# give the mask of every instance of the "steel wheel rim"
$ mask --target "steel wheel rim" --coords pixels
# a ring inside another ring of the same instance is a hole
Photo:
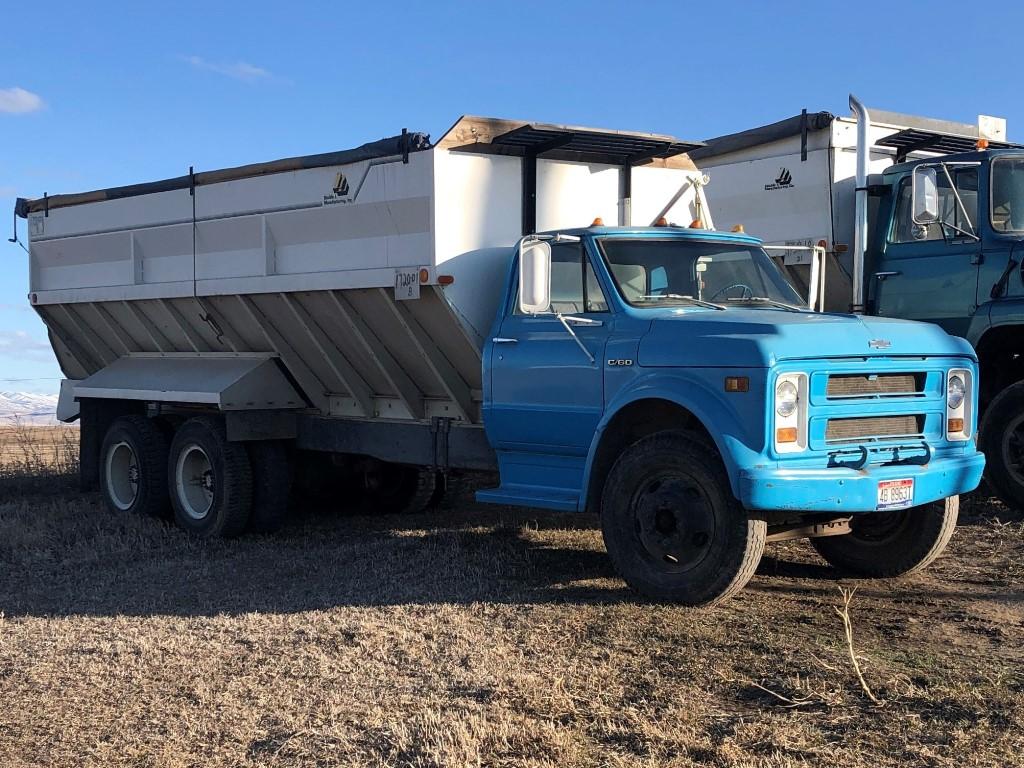
[[[638,489],[632,504],[637,535],[645,553],[663,569],[676,573],[687,572],[699,566],[708,556],[712,548],[715,532],[715,514],[712,502],[700,485],[691,478],[669,473],[647,478]]]
[[[1014,481],[1020,484],[1024,484],[1024,415],[1019,415],[1010,421],[1002,436],[1001,447],[1003,462]]]
[[[215,486],[212,462],[204,449],[197,444],[189,444],[178,454],[175,470],[175,484],[177,496],[182,509],[189,518],[199,521],[206,518],[213,506],[215,495]]]
[[[107,455],[105,465],[106,486],[110,500],[117,508],[123,511],[130,509],[138,498],[139,472],[138,460],[132,447],[126,442],[122,441],[112,446]]]

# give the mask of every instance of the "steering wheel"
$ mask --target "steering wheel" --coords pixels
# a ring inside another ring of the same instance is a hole
[[[708,300],[713,301],[721,295],[735,288],[740,288],[743,292],[739,298],[744,299],[753,298],[753,291],[748,285],[740,283],[736,283],[724,287],[715,292]]]

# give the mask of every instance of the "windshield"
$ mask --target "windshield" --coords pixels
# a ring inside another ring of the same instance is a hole
[[[766,307],[776,303],[800,307],[803,303],[764,250],[756,246],[737,243],[706,242],[680,239],[622,238],[602,238],[598,242],[620,294],[631,306],[642,307],[691,304],[696,300],[724,305],[765,303]]]
[[[1024,231],[1024,157],[1009,157],[994,159],[991,165],[991,218],[993,228],[999,232],[1017,232]]]

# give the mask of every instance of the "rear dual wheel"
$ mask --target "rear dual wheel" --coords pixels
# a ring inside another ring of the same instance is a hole
[[[375,514],[417,514],[437,506],[443,497],[446,487],[446,479],[443,473],[428,467],[373,461],[361,472],[363,500],[367,512]]]
[[[234,537],[246,530],[268,532],[278,529],[286,517],[291,479],[290,460],[286,447],[277,441],[242,443],[228,441],[223,423],[215,417],[203,416],[187,420],[170,439],[153,420],[133,415],[117,418],[107,431],[102,448],[101,489],[108,507],[113,511],[165,517],[171,512],[180,528],[200,537]]]
[[[253,493],[251,464],[244,444],[228,441],[222,423],[210,417],[197,417],[185,422],[176,432],[170,446],[168,468],[171,502],[177,524],[186,531],[202,537],[236,537],[245,530],[251,512]]]
[[[137,415],[128,415],[114,419],[107,431],[101,448],[100,487],[106,506],[113,512],[159,517],[167,517],[170,509],[167,487],[168,438],[153,420]]]

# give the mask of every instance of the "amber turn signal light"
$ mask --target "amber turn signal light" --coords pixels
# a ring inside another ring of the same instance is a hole
[[[798,434],[797,428],[793,427],[787,427],[785,428],[778,428],[776,432],[776,442],[780,444],[787,443],[793,443],[797,442]]]
[[[964,430],[964,419],[960,418],[952,418],[948,419],[947,430],[950,433],[962,433]]]
[[[747,392],[749,389],[749,378],[744,376],[742,377],[725,377],[725,391],[738,393]]]

